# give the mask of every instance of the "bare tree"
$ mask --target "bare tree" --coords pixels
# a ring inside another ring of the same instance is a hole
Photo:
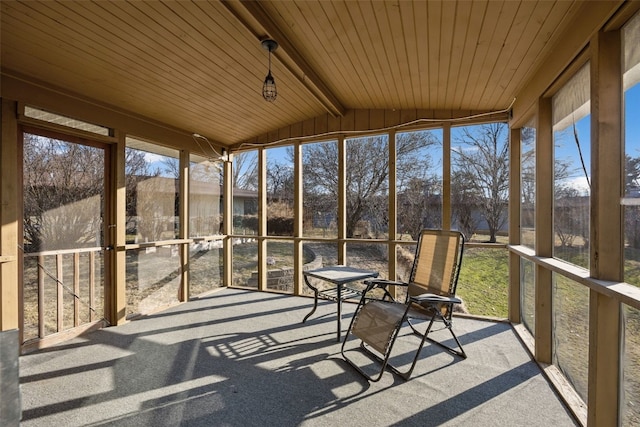
[[[292,197],[294,189],[294,179],[292,167],[280,162],[275,161],[275,162],[269,164],[267,170],[267,197],[270,202],[289,201]]]
[[[471,239],[478,229],[479,223],[478,217],[474,214],[477,210],[480,203],[480,196],[474,187],[473,176],[466,170],[462,169],[453,171],[451,179],[451,199],[453,218],[459,229],[467,239]]]
[[[127,234],[134,237],[128,237],[128,241],[136,240],[138,236],[153,240],[154,236],[159,236],[161,227],[158,223],[160,218],[153,219],[157,212],[155,204],[155,198],[151,195],[153,192],[152,183],[157,183],[161,173],[159,168],[152,168],[146,158],[147,152],[137,149],[125,148],[125,174],[126,196]]]
[[[256,191],[258,190],[258,172],[257,151],[250,151],[248,152],[243,152],[235,154],[233,158],[233,188]]]
[[[555,190],[554,225],[555,232],[562,247],[572,247],[577,236],[587,236],[588,230],[588,223],[582,220],[589,207],[588,205],[584,206],[577,203],[581,199],[579,190],[571,186],[556,186]]]
[[[24,215],[23,219],[25,244],[31,252],[47,249],[57,249],[102,245],[102,217],[104,178],[104,154],[102,150],[92,147],[25,133],[23,162],[24,162],[23,188],[24,194]],[[45,241],[48,247],[43,247]]]
[[[504,123],[492,123],[479,126],[473,130],[467,127],[463,128],[462,135],[456,142],[460,144],[453,159],[454,164],[457,171],[466,171],[471,178],[468,182],[477,193],[480,210],[487,223],[489,234],[489,242],[495,243],[497,232],[503,227],[507,220],[506,209],[508,200],[509,180],[509,162],[508,126]]]
[[[625,193],[626,197],[632,197],[636,198],[640,196],[640,157],[632,157],[625,154]],[[640,248],[640,208],[636,206],[627,206],[624,211],[625,233],[627,237],[629,245],[634,248]]]
[[[417,177],[409,181],[398,195],[398,231],[403,234],[408,232],[415,241],[423,228],[438,228],[442,222],[441,207],[441,184],[439,178],[435,177],[421,179]]]
[[[163,156],[160,162],[162,167],[163,168],[158,168],[162,176],[172,177],[176,180],[180,178],[180,170],[179,165],[180,163],[178,158],[166,156]]]
[[[364,219],[377,230],[383,229],[388,223],[385,197],[388,197],[389,155],[389,144],[386,136],[373,136],[346,141],[346,183],[347,192],[346,203],[347,207],[346,228],[348,237],[353,237],[359,224]],[[314,199],[336,206],[338,192],[338,146],[334,143],[320,143],[307,146],[303,152],[303,159],[305,195],[305,203],[315,204]],[[430,133],[414,133],[398,134],[396,145],[398,162],[397,166],[399,181],[409,182],[412,176],[417,176],[425,170],[425,159],[420,157],[420,150],[437,142]]]
[[[536,176],[535,153],[535,129],[531,128],[523,128],[521,134],[522,153],[521,164],[521,223],[523,227],[530,228],[535,227],[535,184]]]

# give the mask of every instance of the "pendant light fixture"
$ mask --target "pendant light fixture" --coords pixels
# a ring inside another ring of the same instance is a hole
[[[269,52],[269,70],[267,75],[264,81],[262,93],[265,100],[269,102],[274,102],[277,96],[277,91],[275,81],[271,73],[271,53],[277,49],[278,43],[274,40],[270,39],[266,39],[261,42],[262,47]]]

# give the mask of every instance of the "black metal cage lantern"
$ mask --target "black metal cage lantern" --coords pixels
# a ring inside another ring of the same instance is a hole
[[[278,43],[271,39],[266,39],[261,42],[263,48],[269,51],[269,67],[267,76],[265,78],[263,85],[262,94],[264,99],[270,102],[274,102],[277,97],[277,90],[275,80],[271,73],[271,53],[278,48]]]

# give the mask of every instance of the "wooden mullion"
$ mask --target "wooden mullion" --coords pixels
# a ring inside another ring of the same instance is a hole
[[[76,252],[73,256],[73,267],[74,271],[73,278],[73,284],[74,294],[73,298],[74,320],[74,328],[80,324],[80,305],[79,307],[80,299],[79,301],[80,293],[80,271],[79,267],[80,261],[80,254]]]
[[[43,338],[46,332],[45,329],[44,307],[45,303],[45,295],[44,291],[45,283],[45,272],[44,265],[45,259],[43,255],[39,255],[37,258],[37,266],[38,288],[38,334],[39,338]]]
[[[397,221],[398,212],[397,205],[397,134],[395,130],[391,130],[388,135],[388,139],[389,151],[388,149],[389,173],[388,182],[389,182],[388,215],[389,219],[388,232],[388,249],[387,253],[388,261],[388,278],[392,280],[397,280],[397,274],[398,264],[397,249],[398,245],[394,241],[398,238]],[[391,290],[393,296],[396,297],[397,293],[395,285]]]
[[[521,208],[521,165],[522,159],[521,152],[522,148],[521,139],[521,128],[510,129],[509,147],[510,151],[509,158],[510,175],[509,192],[509,243],[512,245],[520,245],[520,240],[521,220],[520,216]],[[513,323],[520,323],[521,319],[521,314],[520,299],[521,301],[520,285],[521,279],[520,272],[521,258],[516,254],[510,251],[509,256],[509,281],[508,304],[508,314],[509,320]]]
[[[267,289],[267,265],[266,261],[267,255],[267,241],[265,237],[267,236],[267,199],[266,195],[267,189],[267,154],[265,148],[258,149],[258,172],[259,176],[258,207],[258,237],[257,241],[258,257],[258,286],[259,290],[263,291]]]
[[[294,221],[294,287],[293,291],[294,295],[301,295],[303,292],[303,277],[302,273],[304,262],[304,254],[303,247],[304,243],[301,239],[304,233],[304,207],[303,202],[304,196],[303,173],[303,167],[302,163],[303,155],[303,150],[302,145],[298,142],[293,145],[294,153]]]
[[[189,216],[190,178],[190,156],[187,150],[180,150],[179,163],[180,170],[179,179],[179,238],[184,240],[189,238],[190,231],[189,228]],[[192,296],[190,290],[189,247],[189,243],[179,243],[178,247],[180,267],[179,301],[186,301]]]
[[[451,229],[451,217],[452,213],[451,202],[451,127],[448,123],[443,126],[443,139],[442,144],[443,148],[442,159],[442,180],[443,178],[442,186],[443,190],[442,191],[443,196],[442,201],[442,229]],[[465,237],[469,238],[472,236],[467,236]]]
[[[56,300],[57,312],[56,318],[57,328],[57,332],[63,331],[64,327],[64,290],[63,285],[64,281],[63,272],[63,255],[59,254],[56,257],[56,284],[57,296]]]
[[[591,276],[599,279],[624,282],[624,220],[620,200],[624,192],[623,184],[624,165],[622,93],[622,47],[620,31],[600,32],[592,38],[590,47],[591,53],[591,145],[592,149],[591,164],[591,189],[590,254]],[[589,364],[588,387],[588,425],[618,425],[622,383],[620,368],[623,335],[621,305],[618,299],[590,290],[589,321]]]
[[[96,321],[95,306],[95,252],[89,252],[89,314],[89,318],[90,322]]]
[[[538,102],[536,140],[536,176],[535,251],[537,256],[548,257],[553,257],[554,232],[553,227],[553,142],[551,98],[540,98]],[[535,357],[538,362],[550,364],[552,360],[552,271],[536,264],[535,277],[535,325],[534,329],[535,345]]]
[[[337,250],[338,264],[345,264],[347,259],[346,254],[346,199],[347,195],[346,184],[346,142],[344,136],[341,136],[338,141],[338,195],[338,212],[337,217],[338,245]]]

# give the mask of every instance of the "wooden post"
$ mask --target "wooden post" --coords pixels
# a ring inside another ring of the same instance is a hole
[[[301,295],[303,291],[303,279],[302,272],[304,261],[303,241],[300,239],[303,235],[303,218],[304,214],[303,199],[303,178],[302,155],[302,146],[298,141],[293,145],[294,153],[294,267],[294,289],[293,291],[295,295]]]
[[[621,40],[620,31],[597,33],[591,41],[591,142],[592,146],[591,213],[591,275],[595,278],[614,281],[624,281],[624,224],[620,200],[623,195],[624,151],[622,142],[622,75]],[[590,292],[588,411],[587,416],[589,426],[618,425],[620,394],[621,307],[618,300],[592,290]]]
[[[126,252],[125,248],[126,240],[126,191],[125,152],[126,142],[124,132],[117,132],[117,142],[111,149],[111,160],[115,166],[112,179],[114,192],[112,192],[112,210],[111,214],[113,221],[115,233],[113,237],[115,251],[107,252],[106,256],[112,259],[110,271],[111,279],[106,281],[105,297],[105,316],[111,325],[126,323]]]
[[[509,193],[509,243],[512,245],[519,245],[521,240],[521,220],[520,216],[521,208],[521,128],[510,129],[510,137],[509,146],[510,150],[509,159],[510,174]],[[521,319],[521,310],[520,303],[521,295],[520,256],[510,251],[509,259],[508,319],[511,323],[520,323]]]
[[[75,327],[80,324],[80,303],[79,299],[80,295],[80,271],[79,267],[80,261],[80,253],[76,251],[73,255],[73,283],[74,295],[73,300],[74,316],[74,321],[73,326]]]
[[[449,123],[443,125],[443,153],[442,188],[442,228],[446,230],[451,228],[451,218],[452,214],[451,205],[451,127]],[[472,236],[464,236],[469,238]]]
[[[223,208],[224,212],[223,221],[223,234],[226,236],[223,245],[223,264],[224,268],[223,277],[223,285],[228,287],[233,284],[232,278],[233,270],[233,242],[230,236],[233,231],[233,154],[229,154],[229,161],[224,163],[224,175]]]
[[[1,108],[0,187],[0,282],[0,332],[19,328],[21,315],[19,304],[21,295],[19,275],[19,261],[18,257],[22,255],[18,250],[18,241],[21,219],[21,206],[22,200],[18,186],[21,181],[19,177],[19,147],[16,113],[17,106],[15,102],[7,100],[3,98]]]
[[[258,288],[261,292],[267,289],[267,266],[266,262],[267,242],[266,238],[267,234],[267,165],[266,152],[264,148],[258,149],[258,184],[259,182],[258,220]]]
[[[346,196],[347,192],[346,185],[346,142],[344,136],[340,135],[338,142],[338,190],[338,206],[337,219],[338,245],[337,252],[338,264],[346,264],[346,214]]]
[[[389,164],[389,175],[388,179],[389,185],[389,190],[388,209],[389,219],[388,238],[389,242],[388,247],[388,278],[392,280],[396,280],[397,272],[397,245],[394,241],[398,238],[397,223],[397,152],[396,141],[397,135],[395,130],[391,130],[388,135],[389,147],[389,154],[388,158]],[[395,297],[395,287],[393,291]]]
[[[189,239],[189,198],[190,178],[189,174],[190,166],[189,152],[186,150],[180,150],[179,167],[179,239]],[[190,298],[189,265],[189,243],[179,243],[180,275],[180,285],[178,296],[179,301],[186,301]]]
[[[536,255],[544,257],[553,257],[554,234],[553,225],[553,172],[554,168],[553,149],[552,108],[551,98],[540,98],[538,102],[536,141],[536,207],[535,230],[535,245]],[[535,357],[538,362],[550,364],[552,360],[552,271],[536,264],[535,275],[535,329],[534,333],[535,345]]]

